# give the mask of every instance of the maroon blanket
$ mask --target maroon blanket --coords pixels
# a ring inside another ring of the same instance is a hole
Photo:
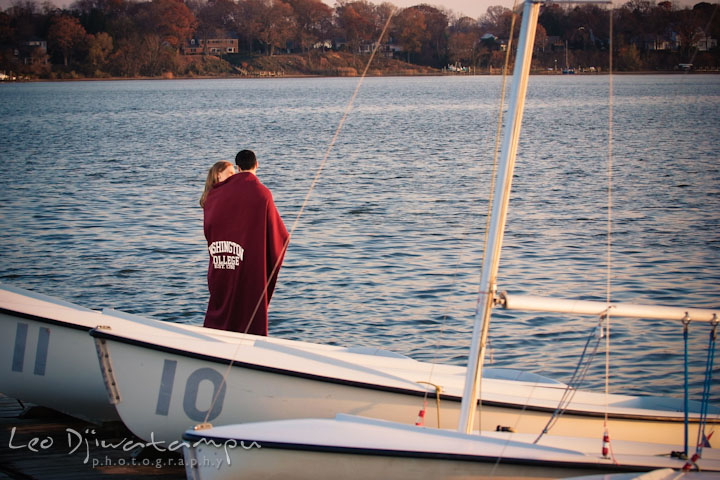
[[[210,297],[204,323],[205,327],[242,332],[259,335],[268,335],[268,306],[273,293],[280,264],[271,279],[271,274],[276,262],[282,262],[284,254],[283,249],[288,233],[276,208],[270,190],[264,186],[253,173],[241,172],[218,184],[208,194],[204,209],[204,231],[210,255],[208,282]],[[257,312],[252,316],[259,302]],[[267,290],[263,293],[269,279]]]

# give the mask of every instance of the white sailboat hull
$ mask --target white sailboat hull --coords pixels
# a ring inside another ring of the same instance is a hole
[[[139,437],[148,441],[152,439],[170,443],[180,439],[184,430],[191,426],[209,421],[219,424],[255,421],[262,419],[295,418],[306,412],[331,419],[338,411],[359,412],[370,415],[385,415],[413,422],[419,408],[401,395],[375,390],[364,389],[239,366],[233,366],[222,387],[226,365],[184,355],[150,350],[139,352],[137,348],[127,344],[108,342],[113,369],[121,398],[115,407],[128,428]]]
[[[485,433],[481,436],[461,434],[457,432],[399,425],[388,422],[343,415],[334,419],[309,419],[245,424],[186,432],[184,450],[187,478],[198,480],[286,478],[328,479],[381,478],[556,478],[603,473],[648,471],[660,468],[682,469],[685,461],[666,456],[675,446],[614,441],[615,460],[601,456],[601,443],[568,437],[549,437],[537,446],[522,436],[499,433]],[[707,448],[700,467],[706,471],[720,472],[720,452]]]
[[[58,326],[50,326],[45,322],[26,318],[18,319],[0,312],[0,350],[3,356],[0,377],[0,390],[8,396],[22,401],[44,406],[75,417],[98,423],[120,420],[109,400],[97,363],[97,356],[93,343],[89,342],[87,330]],[[61,349],[62,345],[75,347]]]
[[[223,450],[209,452],[202,450],[198,459],[185,457],[186,465],[197,465],[195,471],[187,472],[188,479],[199,480],[275,479],[290,478],[297,480],[319,480],[323,479],[364,480],[375,478],[402,480],[416,480],[420,478],[467,480],[475,480],[483,478],[504,479],[515,479],[536,478],[555,479],[567,475],[591,475],[595,470],[580,468],[564,472],[558,468],[536,468],[526,465],[501,465],[496,467],[493,461],[481,462],[462,461],[449,459],[406,457],[393,457],[382,454],[377,455],[286,450],[280,451],[267,449],[254,452],[233,453],[230,458],[233,466],[242,465],[239,469],[216,468],[224,458]],[[268,472],[268,465],[273,465],[272,472]]]
[[[422,363],[388,352],[337,347],[255,336],[156,321],[112,311],[98,312],[15,288],[0,285],[0,392],[11,397],[51,408],[69,415],[98,423],[121,420],[137,435],[147,441],[177,441],[188,427],[208,421],[216,425],[306,417],[331,418],[340,412],[413,424],[427,397],[425,425],[453,429],[458,420],[465,367]],[[499,426],[536,434],[541,431],[565,390],[565,385],[537,375],[502,369],[488,369],[483,386],[483,429],[491,430]],[[683,438],[682,403],[674,399],[614,395],[609,402],[614,438],[676,444]],[[563,415],[551,433],[601,438],[605,396],[579,390],[569,411]],[[100,369],[96,343],[104,340],[119,398],[112,399]],[[417,382],[426,380],[442,387],[439,420],[435,389]],[[210,409],[211,397],[217,392],[227,371],[223,394]],[[690,439],[697,435],[696,413],[690,427]],[[711,409],[710,423],[720,423],[717,409]],[[92,333],[97,326],[110,327]],[[230,359],[237,359],[229,369]]]
[[[199,338],[234,339],[233,334],[199,327],[178,325],[117,313],[93,311],[67,302],[6,285],[0,285],[0,392],[15,399],[50,408],[74,417],[97,423],[121,420],[110,400],[98,361],[95,344],[88,331],[99,326],[107,326],[116,331],[156,332],[171,331]]]
[[[95,347],[89,338],[88,331],[103,323],[100,313],[38,297],[32,298],[22,294],[19,290],[2,288],[0,295],[0,391],[8,396],[24,401],[48,407],[75,417],[95,422],[118,421],[119,417],[110,403],[97,361]]]
[[[344,348],[247,335],[238,344],[192,340],[176,335],[158,337],[121,335],[106,330],[91,332],[103,344],[111,363],[113,379],[121,396],[116,406],[119,415],[130,430],[145,441],[178,441],[187,428],[206,422],[216,425],[309,417],[333,418],[338,412],[413,424],[426,403],[425,426],[453,429],[458,423],[465,368],[417,362],[407,357],[360,353]],[[494,430],[499,426],[537,435],[544,427],[565,390],[565,385],[540,377],[513,371],[487,369],[483,383],[483,430]],[[659,443],[681,443],[684,435],[682,402],[677,399],[612,395],[608,399],[613,439],[649,441]],[[602,438],[606,398],[604,394],[579,391],[569,409],[552,429],[554,435],[577,435],[598,439]],[[439,422],[435,389],[419,382],[425,381],[441,386]],[[697,415],[691,426],[691,435],[697,435]],[[718,422],[717,410],[712,410],[711,423]],[[519,378],[497,378],[504,374],[518,374]]]

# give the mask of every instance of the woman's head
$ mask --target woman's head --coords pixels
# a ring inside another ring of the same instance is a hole
[[[209,191],[217,184],[225,180],[234,174],[235,174],[235,167],[231,162],[224,161],[217,162],[209,169],[203,193],[200,199],[200,204],[203,208]]]

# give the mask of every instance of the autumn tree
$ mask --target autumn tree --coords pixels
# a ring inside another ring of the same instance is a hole
[[[65,66],[68,66],[68,59],[72,52],[86,42],[87,38],[87,34],[77,18],[63,15],[53,19],[52,23],[48,31],[48,42],[51,49],[60,53],[63,57]]]
[[[296,32],[296,23],[292,8],[289,4],[281,0],[241,0],[238,4],[239,13],[236,24],[236,30],[248,49],[252,51],[254,42],[261,43],[267,55],[272,55],[276,47],[284,48],[288,41],[292,40]]]
[[[17,70],[17,60],[14,54],[15,33],[15,29],[12,24],[12,18],[7,12],[0,12],[0,70],[7,71],[13,71]]]
[[[643,63],[638,50],[635,45],[631,45],[627,46],[624,46],[618,49],[614,64],[617,71],[631,71],[638,70],[643,68]]]
[[[198,36],[204,40],[214,37],[228,35],[228,33],[235,30],[240,12],[237,4],[232,0],[211,0],[200,6],[196,14],[198,24],[196,32]]]
[[[272,56],[276,48],[285,48],[288,42],[294,37],[296,27],[292,7],[288,4],[281,0],[263,0],[264,4],[263,14],[258,17],[256,26],[257,38],[265,47],[265,51],[267,55]]]
[[[673,12],[672,3],[667,1],[665,2],[660,2],[652,11],[650,16],[651,30],[658,40],[662,41],[671,39],[672,35],[672,29],[671,25]]]
[[[542,7],[540,13],[537,23],[543,25],[546,30],[548,35],[553,36],[561,36],[566,30],[570,28],[567,14],[562,5],[555,3],[551,3]]]
[[[694,44],[698,41],[699,37],[703,34],[703,27],[706,25],[707,21],[699,11],[695,10],[685,10],[677,12],[676,20],[673,25],[675,31],[677,32],[681,50],[686,57],[686,61],[688,61]]]
[[[11,23],[11,16],[4,12],[0,12],[0,46],[10,45],[15,37],[15,29]]]
[[[389,2],[386,1],[374,6],[373,13],[373,19],[375,23],[375,30],[376,38],[379,38],[380,33],[382,32],[386,24],[388,24],[388,20],[392,21],[392,19],[400,10],[396,6]],[[387,36],[382,41],[386,41],[388,37]]]
[[[609,32],[610,15],[608,10],[600,6],[591,4],[587,5],[578,6],[569,11],[567,17],[568,22],[565,26],[566,31],[564,37],[568,38],[572,42],[578,44],[577,48],[585,49],[590,48],[595,48],[599,46],[598,38],[608,38]],[[647,18],[648,23],[652,23]]]
[[[431,65],[437,67],[441,67],[447,64],[449,14],[444,11],[432,6],[425,4],[421,4],[414,7],[412,7],[423,14],[426,26],[427,35],[422,48],[419,58],[420,62],[426,65]]]
[[[296,40],[301,49],[309,53],[313,45],[318,42],[329,39],[332,31],[332,8],[320,0],[288,0],[288,4],[292,7],[296,21]]]
[[[176,70],[176,57],[175,53],[159,34],[147,34],[143,36],[141,44],[140,73],[146,76],[158,76],[167,72],[172,72]]]
[[[513,13],[510,9],[500,6],[492,6],[487,8],[486,12],[487,13],[480,18],[479,25],[483,32],[492,34],[500,38],[508,38],[510,33]],[[516,32],[518,29],[516,26]]]
[[[96,35],[89,35],[88,40],[89,47],[88,50],[88,59],[95,68],[99,68],[103,67],[113,50],[113,41],[109,34],[105,32],[101,32]]]
[[[134,77],[139,75],[142,64],[141,58],[143,54],[142,51],[142,37],[138,36],[120,39],[115,50],[110,58],[111,71],[115,76]]]
[[[260,29],[262,25],[262,19],[267,9],[265,0],[240,0],[237,5],[238,10],[238,14],[235,20],[234,30],[238,34],[240,46],[244,45],[244,50],[253,51],[255,42],[258,37]]]
[[[40,12],[35,2],[28,0],[14,2],[12,6],[5,11],[11,18],[10,25],[13,30],[15,38],[21,39],[25,39],[44,36],[44,32],[47,28],[47,17]]]
[[[534,47],[536,51],[544,51],[547,46],[548,39],[547,37],[547,33],[545,29],[542,25],[537,25],[535,37],[534,42]]]
[[[478,33],[482,30],[480,26],[477,21],[470,17],[464,16],[459,18],[455,21],[451,27],[452,32],[474,33]]]
[[[474,59],[474,54],[477,42],[474,34],[462,32],[454,32],[450,34],[448,43],[449,57],[451,63],[463,65],[461,64],[469,65]]]
[[[424,44],[429,37],[426,27],[425,17],[422,12],[412,7],[402,10],[394,19],[394,27],[393,29],[395,38],[402,46],[407,53],[407,61],[410,62],[410,53],[416,54],[420,52]]]
[[[473,19],[469,17],[461,17],[452,25],[448,42],[448,47],[449,57],[452,63],[458,63],[473,66],[477,66],[480,44],[480,28],[477,22]]]
[[[51,67],[47,53],[44,49],[37,47],[30,52],[30,61],[26,71],[37,76],[45,76],[50,73]]]
[[[359,52],[362,43],[369,43],[376,39],[379,34],[377,27],[376,14],[375,7],[366,0],[356,0],[352,1],[340,0],[336,7],[336,21],[340,30],[345,36],[345,38],[350,45],[353,53]]]
[[[156,34],[160,36],[163,42],[165,42],[177,51],[187,39],[191,38],[197,25],[197,21],[194,15],[184,3],[180,0],[153,0],[150,3],[137,5],[142,9],[140,15],[140,21],[145,34]]]

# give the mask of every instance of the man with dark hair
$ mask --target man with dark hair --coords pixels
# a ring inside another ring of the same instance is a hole
[[[257,166],[257,160],[254,152],[250,150],[242,150],[236,155],[235,162],[241,171],[249,171],[255,169]]]
[[[258,163],[254,152],[242,149],[235,157],[240,172],[219,183],[208,193],[204,208],[204,230],[210,256],[208,275],[208,285],[210,296],[204,323],[204,327],[261,335],[268,335],[268,306],[274,290],[279,270],[285,254],[286,244],[289,235],[275,206],[270,190],[261,183],[256,175]]]

